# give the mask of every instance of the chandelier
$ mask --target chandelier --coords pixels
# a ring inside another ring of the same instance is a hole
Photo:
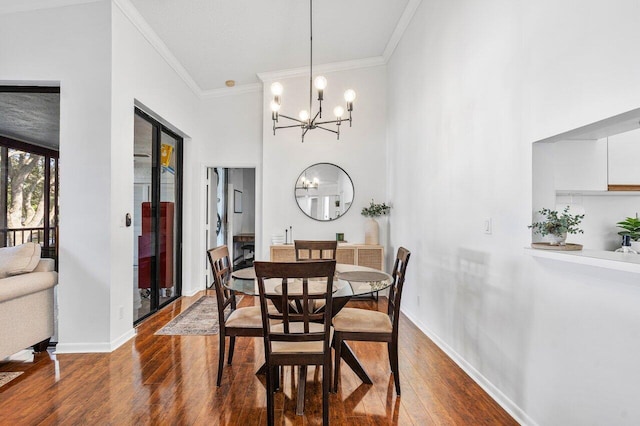
[[[279,113],[281,106],[283,87],[281,83],[275,81],[271,86],[271,91],[273,95],[273,99],[270,105],[272,114],[273,128],[273,134],[275,135],[277,129],[300,127],[302,131],[302,142],[304,142],[304,137],[309,130],[319,129],[334,133],[336,134],[338,141],[340,136],[340,126],[343,121],[348,121],[351,128],[352,122],[352,118],[353,102],[356,97],[356,93],[351,89],[345,90],[344,97],[348,114],[348,119],[343,118],[345,112],[343,106],[336,106],[333,111],[336,119],[334,120],[321,121],[322,117],[322,105],[324,90],[327,86],[327,79],[323,76],[318,76],[313,80],[313,33],[312,28],[313,16],[313,0],[310,0],[310,51],[309,96],[309,109],[300,111],[298,118],[292,117]],[[312,108],[312,95],[314,85],[317,91],[317,99],[319,103],[318,110],[314,116]],[[279,126],[279,117],[298,123],[296,124]],[[323,126],[329,124],[335,124],[335,130]]]
[[[306,177],[306,173],[305,171],[304,176],[301,177],[299,186],[296,186],[296,189],[306,190],[307,191],[310,189],[318,189],[319,181],[317,177],[312,180],[310,180]]]

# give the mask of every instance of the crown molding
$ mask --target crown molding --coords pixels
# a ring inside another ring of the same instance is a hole
[[[381,56],[376,57],[373,57],[347,61],[324,64],[314,66],[314,70],[320,73],[326,73],[351,70],[385,65],[385,59]],[[257,76],[262,82],[305,76],[309,75],[309,66],[269,72],[258,73]]]
[[[129,0],[112,0],[112,3],[116,5],[143,36],[168,64],[188,86],[197,97],[202,98],[202,91],[198,85],[188,72],[182,65],[178,59],[174,56],[166,45]]]
[[[423,0],[409,0],[386,46],[382,56],[372,57],[348,61],[338,62],[318,65],[314,68],[320,73],[325,73],[350,70],[385,65],[387,64],[394,52],[422,1]],[[263,82],[305,76],[309,74],[309,66],[269,72],[258,73],[257,76]]]
[[[422,1],[423,0],[409,0],[409,1],[394,30],[388,42],[382,55],[384,59],[385,64],[389,61],[410,23],[418,8]]]
[[[0,7],[0,15],[38,10],[55,8],[97,2],[102,0],[41,0],[37,1],[13,1],[10,6],[6,6]]]
[[[263,83],[253,83],[249,84],[239,85],[229,88],[225,87],[216,89],[205,90],[201,92],[202,99],[210,99],[223,97],[237,95],[247,93],[257,92],[261,91],[263,87]]]
[[[111,0],[158,53],[177,74],[197,97],[203,99],[215,98],[258,91],[262,89],[262,83],[254,83],[228,88],[222,88],[207,90],[201,89],[189,73],[129,0]],[[417,10],[422,0],[409,0],[406,7],[397,24],[381,56],[372,57],[347,61],[316,65],[315,69],[321,73],[337,72],[386,65],[390,59]],[[0,9],[0,15],[18,12],[59,7],[97,2],[102,0],[40,0],[29,4],[18,2],[14,5]],[[309,74],[309,66],[289,69],[259,73],[257,75],[261,82],[305,76]]]

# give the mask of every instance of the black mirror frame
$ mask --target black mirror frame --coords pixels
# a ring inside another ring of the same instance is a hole
[[[326,162],[322,162],[320,163],[315,163],[305,168],[298,176],[294,184],[294,201],[298,207],[301,212],[307,217],[313,220],[320,222],[332,222],[337,220],[346,215],[353,205],[353,201],[355,200],[355,186],[353,180],[347,172],[341,167],[335,164]],[[300,179],[306,171],[313,167],[319,165],[329,165],[337,168],[341,171],[348,177],[352,187],[353,191],[353,198],[349,207],[343,214],[334,219],[324,220],[315,218],[309,215],[304,211],[300,205],[297,200],[296,193],[296,186]]]

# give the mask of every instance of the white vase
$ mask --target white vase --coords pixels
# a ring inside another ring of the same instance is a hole
[[[565,245],[566,243],[567,234],[566,232],[559,236],[553,234],[549,234],[547,237],[548,240],[550,245]]]
[[[373,218],[369,218],[365,223],[365,245],[379,245],[379,226],[377,221]]]

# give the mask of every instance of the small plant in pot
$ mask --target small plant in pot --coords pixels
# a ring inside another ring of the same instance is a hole
[[[377,217],[388,214],[391,207],[384,203],[376,204],[372,198],[372,200],[369,207],[362,208],[361,214],[366,217],[376,218]]]
[[[619,222],[616,224],[618,227],[624,230],[617,233],[621,236],[628,236],[631,240],[631,246],[637,251],[640,247],[640,220],[637,216],[635,217],[628,217],[624,220]]]
[[[545,217],[545,220],[535,222],[528,226],[536,233],[544,236],[551,235],[550,245],[565,245],[567,234],[585,233],[579,226],[585,215],[571,215],[569,212],[569,205],[560,213],[555,210],[544,208],[538,211],[539,214]]]
[[[375,218],[388,214],[391,207],[384,203],[376,204],[373,199],[368,207],[362,207],[361,214],[370,219],[365,224],[365,244],[372,244],[377,245],[379,242],[379,227]]]

